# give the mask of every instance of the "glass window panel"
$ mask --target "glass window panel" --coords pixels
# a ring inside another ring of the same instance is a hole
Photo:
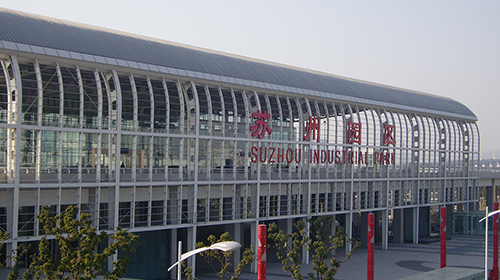
[[[261,113],[268,112],[266,113],[271,114],[271,108],[268,108],[268,104],[266,100],[266,94],[264,93],[258,93],[258,96],[261,108]]]
[[[35,125],[37,124],[38,102],[38,95],[37,82],[33,64],[21,64],[19,65],[22,82],[22,124]],[[2,99],[5,97],[5,105],[7,101],[5,93],[0,93],[0,108],[1,113],[0,114],[4,115],[7,109],[8,108],[4,107]],[[0,87],[1,88],[0,92],[7,89]],[[3,116],[0,116],[0,120],[3,117]],[[4,79],[1,76],[0,79]]]
[[[196,114],[195,104],[194,97],[194,93],[190,83],[182,89],[185,91],[185,97],[183,98],[187,98],[187,102],[184,102],[186,107],[185,112],[186,112],[184,116],[184,133],[189,134],[195,134]]]
[[[148,136],[137,136],[137,149],[136,164],[138,169],[139,167],[143,171],[147,173],[149,169],[149,165],[150,143],[150,139],[152,139]]]
[[[77,76],[76,69],[71,69],[65,66],[61,66],[61,73],[64,87],[63,118],[63,127],[79,127],[80,103],[79,83]]]
[[[61,137],[62,151],[62,161],[61,163],[63,168],[76,167],[78,166],[79,160],[78,154],[79,148],[79,133],[75,132],[63,132]]]
[[[114,88],[114,79],[110,79],[108,83],[105,80],[104,73],[100,73],[101,75],[100,80],[103,98],[102,96],[102,128],[107,129],[111,128],[112,129],[116,128],[116,120],[111,120],[111,112],[116,111],[116,101],[111,100],[114,98],[110,94],[106,88],[106,84],[109,85],[111,92]]]
[[[224,119],[223,110],[223,106],[219,91],[217,88],[209,88],[210,95],[212,104],[212,135],[217,136],[222,136],[223,126],[223,117]]]
[[[300,113],[298,108],[297,103],[295,98],[290,98],[289,101],[290,101],[290,105],[292,112],[292,122],[293,120],[292,135],[291,140],[297,141],[300,140],[299,133],[300,135]]]
[[[36,164],[36,152],[37,142],[36,131],[30,130],[22,130],[21,152],[21,160],[20,167],[34,168]],[[27,171],[30,172],[32,171]]]
[[[122,135],[121,139],[120,152],[120,166],[124,169],[123,171],[127,172],[132,166],[132,155],[134,147],[133,144],[134,140],[134,136],[128,135]]]
[[[169,138],[169,148],[168,152],[169,152],[168,156],[169,166],[174,166],[179,167],[180,165],[180,144],[181,138],[177,138],[171,137],[173,138]]]
[[[0,231],[5,232],[7,232],[7,208],[5,207],[0,207]],[[0,194],[3,194],[3,191],[0,191]]]
[[[177,91],[177,87],[174,82],[173,84],[172,82],[167,82],[167,86],[169,99],[169,123],[168,121],[169,127],[169,132],[171,133],[175,133],[179,134],[181,133],[180,128],[180,124],[181,124],[180,120],[181,116],[181,107],[178,90]]]
[[[41,160],[44,164],[43,163],[43,168],[48,169],[57,169],[58,165],[59,138],[59,132],[49,131],[42,131],[41,152]]]
[[[43,97],[43,125],[48,126],[59,126],[60,117],[60,93],[57,72],[55,66],[44,65],[40,65],[41,77],[42,77]]]
[[[248,117],[246,114],[245,103],[243,95],[243,93],[239,91],[235,90],[234,89],[235,100],[236,98],[237,114],[237,136],[240,137],[248,137],[247,133],[248,129],[247,130],[248,125],[248,123],[247,125]]]
[[[165,137],[154,137],[153,140],[153,163],[154,167],[159,168],[167,166],[166,161],[166,149],[167,141],[166,143],[167,138]]]
[[[6,71],[5,69],[1,71],[0,72],[0,122],[4,123],[7,122],[8,106],[8,93],[5,74],[4,71]],[[28,106],[23,106],[23,108],[26,108]],[[1,64],[2,66],[5,64]],[[29,101],[25,102],[28,103]]]
[[[135,204],[135,209],[134,218],[135,220],[134,227],[144,227],[148,226],[148,217],[149,201],[136,201]]]
[[[135,111],[134,104],[134,99],[132,89],[130,82],[130,78],[127,76],[119,76],[119,80],[120,84],[122,101],[122,115],[121,120],[122,126],[122,130],[126,130],[131,131],[133,130],[134,112]]]
[[[281,132],[282,128],[281,113],[281,107],[280,107],[276,96],[274,95],[269,95],[269,102],[272,109],[272,112],[270,112],[271,116],[271,118],[268,122],[273,130],[273,132],[271,136],[272,139],[278,140],[282,140],[282,136],[283,136]]]
[[[236,119],[235,106],[233,102],[231,90],[227,89],[222,89],[222,93],[224,102],[225,117],[224,115],[225,125],[225,136],[228,137],[234,137],[235,135],[235,125]]]
[[[131,202],[120,202],[119,205],[119,226],[123,228],[128,228],[130,227],[131,217]]]
[[[152,201],[151,214],[151,225],[153,226],[157,225],[161,225],[163,224],[164,210],[164,201],[162,200],[154,200],[156,201]]]
[[[99,120],[98,116],[99,112],[99,99],[97,89],[97,85],[94,73],[90,71],[82,70],[80,72],[82,78],[83,90],[83,127],[96,129],[99,125]]]
[[[167,113],[168,109],[167,108],[168,102],[162,82],[157,80],[151,80],[152,89],[154,97],[154,125],[153,127],[155,132],[162,133],[166,133],[167,117]]]
[[[18,236],[34,236],[35,230],[34,231],[35,225],[35,207],[33,206],[21,206],[23,207],[19,207],[18,220]]]
[[[142,78],[134,78],[135,82],[137,91],[138,105],[138,131],[148,132],[151,131],[151,109],[152,105],[151,102],[151,98],[148,84],[146,79]]]
[[[82,181],[89,182],[96,181],[96,168],[98,163],[97,158],[97,143],[98,135],[89,133],[82,133],[82,156],[81,161],[82,159]]]
[[[200,135],[209,135],[210,130],[209,129],[209,122],[210,112],[209,112],[207,96],[205,92],[205,88],[202,86],[196,86],[197,94],[198,92],[199,106],[200,113],[199,124],[199,131]]]

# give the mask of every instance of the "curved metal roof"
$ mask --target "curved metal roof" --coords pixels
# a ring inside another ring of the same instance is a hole
[[[168,73],[231,83],[331,98],[352,102],[419,112],[474,121],[478,120],[475,114],[464,105],[451,99],[397,88],[349,79],[327,74],[230,55],[126,33],[5,9],[0,9],[0,48],[51,55],[82,60]]]

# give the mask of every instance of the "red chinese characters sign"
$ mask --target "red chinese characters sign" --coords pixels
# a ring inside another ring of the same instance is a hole
[[[395,137],[394,135],[395,131],[395,127],[394,125],[384,124],[384,132],[383,137],[384,135],[384,139],[383,141],[384,145],[388,145],[390,144],[394,146],[396,145]]]
[[[254,137],[258,136],[261,140],[263,138],[266,132],[266,130],[270,136],[272,132],[272,129],[268,126],[267,119],[271,117],[270,116],[265,110],[262,114],[259,109],[258,111],[252,114],[252,118],[256,119],[255,121],[255,125],[254,125],[249,128],[253,131],[251,135]]]
[[[370,157],[369,152],[360,150],[356,151],[346,149],[340,150],[332,149],[329,145],[327,148],[311,149],[308,151],[310,163],[333,164],[370,164],[389,165],[394,165],[396,161],[396,155],[395,151],[374,151]],[[267,146],[257,147],[255,146],[250,149],[250,158],[251,162],[289,164],[293,162],[298,163],[302,162],[302,154],[306,151],[300,148],[266,147]],[[255,122],[250,127],[252,137],[264,138],[266,131],[270,136],[273,131],[268,124],[268,120],[271,116],[266,111],[262,112],[259,110],[251,115]],[[321,118],[310,116],[305,125],[305,133],[303,137],[304,141],[314,140],[320,143],[321,122]],[[347,143],[352,144],[354,143],[361,144],[362,140],[362,123],[348,121],[346,132]],[[395,125],[384,124],[382,132],[383,145],[396,145],[395,136]]]
[[[316,142],[320,142],[320,117],[314,117],[310,116],[308,121],[306,123],[306,135],[304,136],[304,140],[308,141],[311,137],[312,135],[312,139],[318,141]]]
[[[356,143],[361,144],[361,123],[355,123],[350,121],[348,122],[347,133],[347,142],[350,143]]]
[[[261,139],[265,136],[266,132],[271,135],[273,130],[269,126],[267,121],[271,117],[265,109],[262,113],[260,110],[252,114],[252,118],[255,120],[253,125],[250,128],[252,132],[251,134],[253,137],[257,137]],[[303,140],[308,141],[312,139],[320,143],[321,119],[322,118],[310,116],[305,125],[305,135],[303,136]],[[354,143],[361,144],[362,138],[362,125],[363,124],[349,121],[347,124],[347,132],[346,130],[347,143],[352,144]],[[383,144],[396,146],[395,129],[395,125],[384,124],[383,129]]]

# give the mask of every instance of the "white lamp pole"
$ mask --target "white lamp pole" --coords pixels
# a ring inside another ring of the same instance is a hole
[[[168,270],[169,271],[176,266],[178,266],[177,272],[178,270],[177,279],[181,280],[181,262],[189,258],[190,257],[202,252],[209,250],[220,250],[226,252],[235,250],[241,247],[241,244],[237,242],[233,241],[229,241],[219,242],[214,244],[210,246],[192,250],[187,252],[183,254],[181,254],[182,248],[182,243],[183,242],[179,241],[178,257],[178,261],[171,266]]]
[[[182,256],[182,241],[178,241],[178,260],[180,260]],[[182,276],[181,275],[181,266],[180,264],[177,268],[177,279],[180,280]]]
[[[488,268],[488,219],[487,221],[488,213],[488,206],[486,206],[485,212],[486,216],[485,227],[485,280],[488,280],[488,272],[487,274]]]
[[[485,280],[488,280],[488,237],[488,225],[487,218],[488,218],[496,214],[500,213],[500,210],[497,210],[490,213],[488,213],[488,208],[486,205],[486,213],[485,217],[478,221],[481,222],[485,220],[486,220],[485,229]]]

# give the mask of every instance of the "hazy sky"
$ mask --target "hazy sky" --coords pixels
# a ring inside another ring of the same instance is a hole
[[[413,1],[297,1],[293,0],[273,1],[239,1],[235,0],[215,1],[171,1],[129,0],[113,1],[106,0],[64,1],[16,0],[0,4],[4,7],[77,22],[85,23],[177,42],[329,73],[448,97],[465,104],[478,116],[481,136],[481,151],[500,149],[500,38],[500,1],[430,1],[419,0]]]

